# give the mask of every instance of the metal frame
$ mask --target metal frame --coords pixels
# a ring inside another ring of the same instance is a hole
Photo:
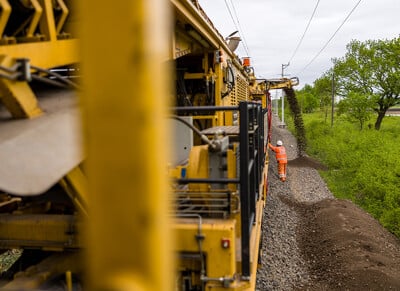
[[[88,177],[89,205],[88,210],[90,217],[85,235],[87,235],[88,281],[84,288],[88,290],[173,290],[172,239],[171,224],[169,218],[169,193],[168,180],[163,165],[167,165],[168,145],[160,146],[160,140],[168,140],[169,131],[164,118],[168,106],[166,97],[170,91],[170,67],[163,62],[169,59],[170,48],[170,33],[169,2],[160,0],[148,2],[144,0],[132,1],[128,0],[118,1],[118,4],[107,1],[78,1],[85,20],[80,25],[83,44],[81,54],[83,60],[82,67],[85,79],[82,100],[85,116],[86,149],[89,154],[84,167]],[[153,80],[157,80],[156,87]]]
[[[199,179],[178,179],[177,182],[181,184],[194,183],[234,183],[239,184],[240,190],[241,218],[241,242],[242,276],[243,279],[248,279],[251,273],[250,258],[250,239],[252,227],[255,223],[256,213],[256,203],[259,198],[259,186],[263,178],[263,170],[265,165],[264,144],[264,111],[261,104],[253,102],[240,102],[238,106],[222,106],[176,107],[172,110],[178,113],[187,113],[200,114],[204,112],[217,111],[239,111],[240,116],[239,129],[240,179],[209,179],[205,178]]]
[[[241,221],[242,263],[242,276],[246,277],[250,276],[250,236],[253,225],[255,223],[256,209],[256,202],[259,198],[259,184],[261,183],[262,175],[265,159],[263,152],[263,141],[264,137],[262,104],[241,102],[239,105],[240,117],[240,133],[239,137],[240,143],[240,188],[241,210]]]
[[[62,66],[70,65],[80,62],[80,57],[78,51],[78,40],[71,38],[70,34],[64,31],[65,24],[69,11],[63,0],[30,0],[28,1],[32,7],[33,13],[31,17],[24,20],[26,23],[26,28],[22,36],[4,36],[5,29],[9,21],[12,21],[13,9],[10,0],[0,0],[0,64],[3,70],[12,70],[15,66],[18,59],[25,59],[30,65],[46,69]],[[0,96],[0,100],[15,118],[32,118],[40,115],[43,113],[34,93],[31,89],[28,83],[31,80],[10,80],[3,75],[0,79],[0,88],[3,94]],[[62,11],[60,18],[56,21],[53,11],[56,4]],[[37,29],[41,32],[36,34]]]

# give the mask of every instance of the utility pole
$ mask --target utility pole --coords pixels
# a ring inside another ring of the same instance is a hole
[[[333,69],[332,71],[332,97],[331,114],[331,127],[333,127],[334,117],[334,106],[335,96],[334,98],[335,94],[335,77]]]
[[[282,125],[283,129],[285,127],[284,114],[284,97],[285,95],[283,89],[282,91]],[[282,68],[281,75],[283,79],[285,75],[284,74],[284,69],[288,67],[290,63],[289,62],[286,64],[282,64]]]

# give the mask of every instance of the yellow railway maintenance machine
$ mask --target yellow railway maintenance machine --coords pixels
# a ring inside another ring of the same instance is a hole
[[[83,247],[83,240],[79,230],[87,211],[86,180],[80,167],[83,157],[80,143],[81,137],[81,127],[79,121],[79,112],[74,91],[78,86],[76,82],[79,74],[76,65],[80,62],[77,37],[72,31],[75,19],[71,12],[70,1],[56,0],[0,0],[0,7],[0,250],[19,249],[23,251],[17,262],[6,271],[2,269],[1,290],[28,290],[41,288],[56,276],[68,274],[68,282],[72,287],[72,278],[83,268],[78,253],[73,251]],[[17,251],[13,251],[14,255],[3,254],[2,262],[7,261],[7,257],[16,258]],[[36,269],[26,267],[38,264]]]
[[[176,282],[178,290],[254,290],[260,248],[261,224],[267,189],[267,158],[264,149],[264,142],[267,135],[266,115],[267,107],[267,82],[256,80],[248,58],[240,60],[234,52],[239,40],[236,36],[226,40],[219,34],[196,1],[172,1],[175,14],[174,47],[173,58],[176,70],[176,106],[171,113],[171,126],[174,130],[173,141],[174,158],[170,160],[170,173],[173,183],[175,218],[174,228],[176,236],[175,249],[179,257],[178,264],[178,276]]]
[[[0,250],[19,249],[23,251],[18,260],[3,276],[0,285],[1,290],[53,290],[57,288],[72,290],[79,286],[82,273],[88,279],[84,290],[254,290],[263,210],[266,199],[267,159],[264,149],[267,130],[267,82],[255,79],[253,68],[233,54],[238,38],[225,39],[219,34],[196,1],[184,0],[118,1],[109,6],[109,1],[35,0],[0,0]],[[167,86],[168,67],[171,63],[175,68],[176,97],[171,99],[171,89]],[[175,233],[174,251],[178,259],[172,268],[169,249],[170,233]],[[79,110],[76,91],[82,84],[83,111]],[[169,155],[163,142],[170,139],[174,155]],[[83,134],[88,155],[87,160],[81,146]],[[86,262],[81,257],[81,248],[86,248]],[[171,6],[172,15],[168,15],[167,3]],[[81,115],[86,123],[82,130]],[[174,130],[168,135],[168,125]],[[87,218],[88,228],[82,227]],[[83,13],[77,15],[78,5]]]

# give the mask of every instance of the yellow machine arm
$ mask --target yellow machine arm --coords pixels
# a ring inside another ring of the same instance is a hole
[[[271,79],[267,79],[267,89],[270,90],[280,89],[289,88],[293,88],[291,87],[296,86],[299,84],[299,80],[298,77],[294,77],[290,78],[285,78]]]

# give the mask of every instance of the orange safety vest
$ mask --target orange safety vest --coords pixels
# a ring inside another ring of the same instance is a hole
[[[276,159],[278,163],[287,163],[287,159],[286,150],[284,146],[279,146],[275,147],[270,144],[267,145],[276,153]]]

